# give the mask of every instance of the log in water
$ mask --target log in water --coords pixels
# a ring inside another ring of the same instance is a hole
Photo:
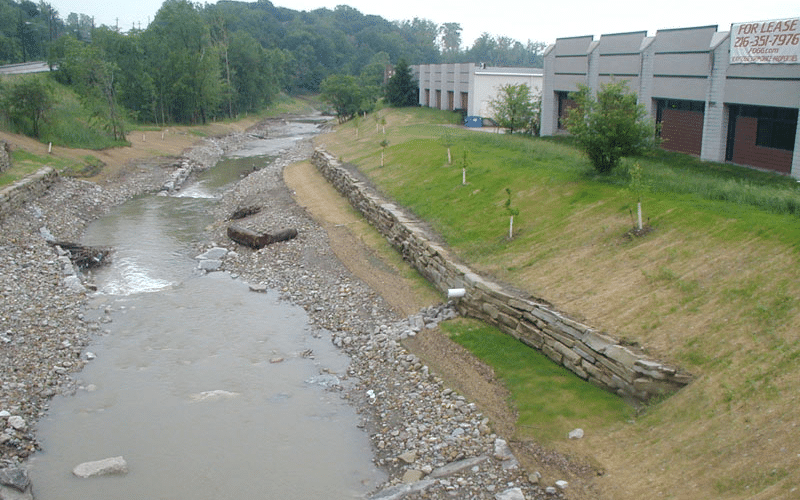
[[[271,244],[292,239],[296,237],[298,233],[295,228],[284,229],[272,234],[266,232],[260,233],[235,225],[230,225],[227,230],[227,234],[230,239],[238,243],[255,249],[259,249]]]

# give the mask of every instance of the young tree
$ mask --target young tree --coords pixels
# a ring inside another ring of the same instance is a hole
[[[412,71],[410,67],[404,59],[400,59],[395,68],[395,74],[389,80],[386,87],[386,98],[390,105],[398,107],[411,106],[417,106],[419,96],[418,83],[414,81]]]
[[[636,228],[639,232],[643,230],[642,213],[642,195],[648,188],[647,184],[643,179],[643,170],[639,162],[635,162],[627,168],[630,176],[630,182],[629,187],[636,197],[637,201],[637,217]]]
[[[505,209],[510,218],[509,223],[509,229],[508,238],[509,240],[513,239],[513,226],[514,216],[519,215],[519,208],[512,207],[511,192],[510,188],[506,188],[505,190],[507,194],[507,199],[504,204]]]
[[[50,88],[41,78],[34,76],[19,80],[4,90],[2,98],[2,112],[7,116],[8,120],[21,130],[30,133],[34,137],[39,138],[41,131],[41,124],[52,106],[53,101]],[[25,130],[30,126],[30,131]]]
[[[364,95],[356,77],[348,75],[332,75],[323,80],[320,86],[322,99],[333,107],[338,119],[339,123],[343,123],[353,117],[362,107],[362,103]]]
[[[380,143],[381,149],[382,147],[381,154],[381,167],[383,167],[385,163],[384,164],[385,151],[389,144],[389,142],[387,139],[383,139]]]
[[[466,148],[463,152],[462,165],[462,185],[466,185],[467,184],[466,179],[466,171],[469,164],[469,163],[467,151]]]
[[[529,134],[538,135],[539,123],[540,96],[534,95],[527,84],[504,84],[498,90],[497,96],[489,103],[494,113],[493,117],[501,127],[506,128],[512,134],[516,131],[523,131]]]
[[[567,129],[575,137],[580,148],[586,152],[593,166],[599,173],[608,174],[616,167],[622,157],[639,155],[655,145],[655,127],[647,117],[645,107],[637,103],[636,95],[630,92],[625,81],[602,85],[595,98],[588,87],[581,85],[578,91],[570,94],[577,106],[570,110],[566,118]]]
[[[441,139],[441,141],[447,149],[447,165],[453,164],[452,163],[451,147],[453,143],[453,137],[451,132],[449,128],[445,128],[444,133]]]

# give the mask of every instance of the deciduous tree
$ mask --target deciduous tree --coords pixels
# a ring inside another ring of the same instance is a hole
[[[622,157],[639,155],[655,145],[655,130],[652,121],[648,119],[644,106],[638,104],[636,95],[630,92],[625,81],[602,84],[595,99],[589,87],[581,85],[578,90],[570,95],[577,105],[568,114],[566,121],[567,129],[575,137],[580,148],[586,152],[593,166],[599,173],[608,174],[618,165]]]
[[[41,125],[52,105],[51,90],[45,81],[37,76],[22,78],[4,89],[2,98],[3,104],[2,108],[8,119],[12,123],[25,133],[29,133],[38,139],[41,132]]]
[[[500,87],[496,97],[490,101],[490,105],[493,111],[493,117],[501,127],[505,128],[511,133],[521,131],[538,136],[539,123],[540,95],[534,95],[527,84],[505,84]]]
[[[339,122],[343,123],[351,118],[364,107],[364,101],[365,95],[356,77],[348,75],[332,75],[325,79],[321,85],[321,95],[322,99],[333,107]]]
[[[458,23],[451,22],[442,24],[439,28],[440,37],[442,50],[444,53],[455,54],[460,51],[462,26]]]

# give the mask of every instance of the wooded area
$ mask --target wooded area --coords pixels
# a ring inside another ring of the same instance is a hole
[[[448,62],[483,62],[494,65],[521,66],[541,66],[542,43],[529,41],[525,44],[506,37],[483,34],[470,49],[462,49],[461,30],[459,23],[438,24],[416,17],[411,20],[391,21],[341,5],[332,10],[297,11],[272,5],[269,1],[246,2],[226,1],[203,5],[182,0],[166,0],[148,26],[114,27],[93,25],[92,13],[70,13],[64,18],[47,2],[0,0],[0,64],[40,60],[50,61],[58,81],[73,86],[100,123],[115,138],[123,135],[122,125],[127,119],[147,123],[202,123],[213,119],[257,111],[272,101],[279,92],[319,92],[321,83],[331,75],[352,75],[379,87],[384,85],[384,69],[404,59],[409,65]]]

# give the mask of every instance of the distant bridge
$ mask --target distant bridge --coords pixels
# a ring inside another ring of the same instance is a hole
[[[0,74],[21,74],[45,72],[50,71],[50,67],[47,62],[41,61],[36,61],[30,62],[0,66]]]

